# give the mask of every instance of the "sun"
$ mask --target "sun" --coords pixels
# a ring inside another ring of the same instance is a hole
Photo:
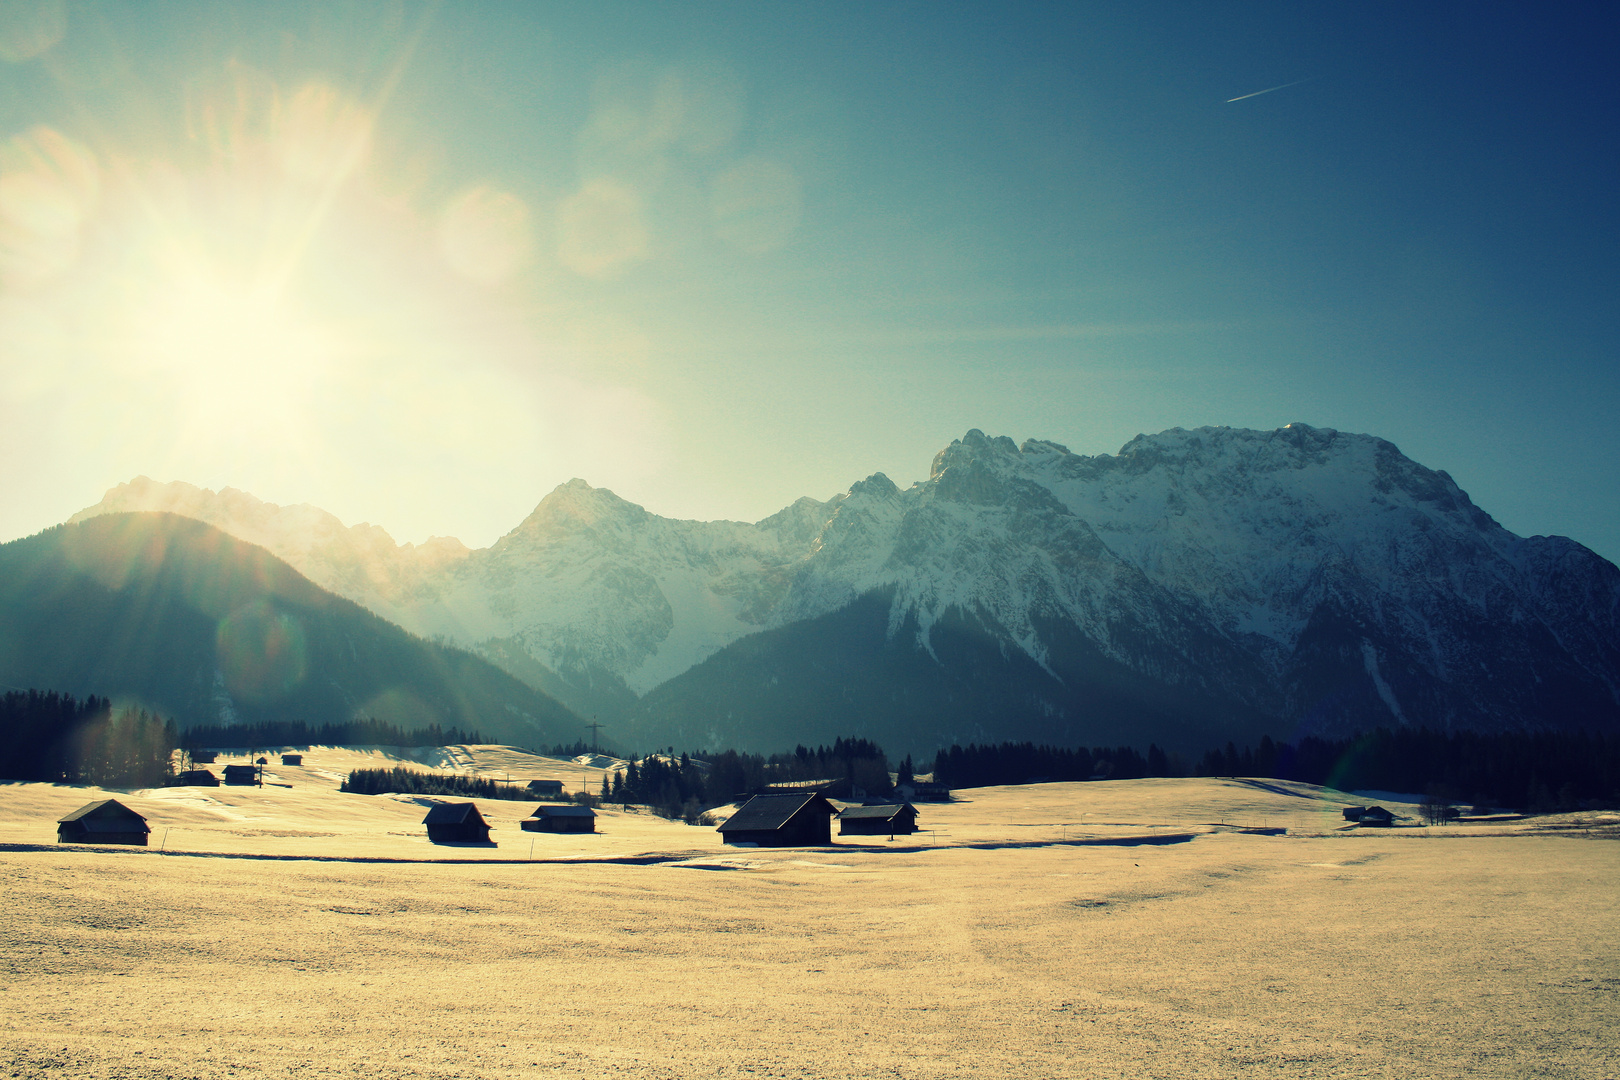
[[[313,435],[312,408],[329,393],[329,380],[342,358],[336,333],[300,310],[296,302],[265,287],[236,284],[228,273],[180,272],[148,283],[132,308],[127,357],[131,366],[171,403],[169,413],[189,440],[207,443],[243,443],[285,447],[305,444]]]

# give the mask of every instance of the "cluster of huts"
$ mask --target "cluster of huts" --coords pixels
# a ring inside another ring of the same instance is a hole
[[[821,793],[804,793],[755,795],[718,827],[725,843],[764,846],[815,846],[831,844],[831,821],[838,818],[840,835],[899,835],[915,833],[919,813],[909,802],[874,805],[848,806],[840,810]]]
[[[431,808],[423,821],[430,841],[436,843],[488,843],[491,826],[484,820],[474,802],[439,803]],[[543,804],[519,824],[524,831],[552,833],[594,833],[596,814],[590,807],[577,804]]]
[[[1344,820],[1356,823],[1363,827],[1375,827],[1388,828],[1394,825],[1395,815],[1390,811],[1380,806],[1348,806],[1343,808],[1342,812]]]
[[[831,819],[838,818],[840,835],[904,835],[916,832],[918,813],[910,801],[914,788],[896,789],[902,801],[870,805],[849,805],[840,810],[820,790],[790,790],[752,796],[718,828],[725,843],[764,846],[814,846],[831,844]],[[88,804],[58,821],[58,842],[146,845],[151,830],[143,817],[113,798]],[[446,802],[433,805],[422,822],[432,843],[489,843],[490,826],[473,802]],[[589,806],[572,803],[543,803],[520,826],[525,831],[541,833],[594,833],[596,814]],[[170,783],[179,786],[219,786],[222,780],[209,769],[196,766],[215,764],[215,751],[190,751],[192,768],[182,771]],[[225,785],[262,785],[265,756],[249,764],[228,764],[223,767]],[[531,780],[526,789],[537,798],[559,798],[564,794],[562,780]],[[302,766],[301,754],[281,753],[282,766]],[[938,794],[917,792],[916,798],[949,798],[948,790],[940,787]]]
[[[215,752],[193,751],[191,757],[193,767],[179,772],[170,783],[174,786],[220,786],[221,780],[211,770],[194,766],[201,764],[214,764],[216,760]],[[263,786],[263,766],[268,765],[268,759],[261,756],[255,762],[247,764],[228,764],[223,767],[224,783],[230,786]],[[285,753],[280,756],[283,767],[302,767],[302,755],[297,753]]]
[[[752,796],[718,828],[725,843],[764,846],[822,846],[832,843],[831,821],[838,819],[840,835],[902,835],[915,833],[919,812],[909,803],[851,806],[840,810],[822,794],[814,793],[770,794]],[[432,807],[423,821],[432,843],[488,843],[490,827],[473,802],[441,803]],[[595,833],[595,813],[588,806],[566,804],[541,804],[520,826],[525,831],[548,833]]]
[[[831,820],[840,820],[840,835],[898,835],[915,833],[918,813],[909,803],[837,807],[820,793],[754,795],[717,828],[725,843],[764,846],[821,846],[831,844]],[[115,799],[104,799],[87,805],[58,820],[58,842],[146,846],[151,830],[143,817]],[[431,843],[489,843],[491,827],[473,802],[446,802],[433,805],[423,820]],[[525,831],[541,833],[594,833],[596,814],[589,806],[569,803],[539,805],[519,826]]]

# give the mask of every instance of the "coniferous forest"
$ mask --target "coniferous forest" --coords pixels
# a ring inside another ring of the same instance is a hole
[[[115,710],[107,699],[92,695],[82,700],[53,691],[13,691],[0,696],[0,776],[8,779],[85,784],[118,787],[148,787],[162,784],[169,774],[172,753],[178,742],[173,723],[146,711],[131,707]]]
[[[525,789],[483,778],[449,773],[438,773],[397,766],[390,769],[354,769],[339,787],[342,792],[365,794],[399,793],[403,794],[455,796],[465,798],[500,799],[533,801],[534,796]]]
[[[354,745],[373,745],[397,747],[435,746],[483,743],[487,741],[480,731],[433,725],[407,729],[371,718],[311,726],[299,721],[254,723],[225,726],[199,726],[187,728],[182,740],[186,747],[225,747],[242,748],[286,746],[291,747]]]

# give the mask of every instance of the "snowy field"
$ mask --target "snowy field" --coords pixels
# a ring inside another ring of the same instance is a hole
[[[1153,780],[973,789],[957,804],[921,806],[923,834],[798,850],[725,849],[713,830],[607,809],[596,836],[532,836],[516,828],[535,803],[479,802],[496,827],[487,849],[427,844],[418,801],[337,793],[347,768],[393,764],[381,751],[311,750],[302,768],[270,766],[267,787],[117,791],[0,783],[0,1076],[99,1077],[914,1077],[1617,1077],[1620,1062],[1620,815],[1598,813],[1446,827],[1341,831],[1347,795],[1299,785],[1231,780]],[[146,815],[154,830],[151,850],[55,846],[54,818],[108,793]],[[599,785],[602,774],[496,747],[464,747],[424,764]]]

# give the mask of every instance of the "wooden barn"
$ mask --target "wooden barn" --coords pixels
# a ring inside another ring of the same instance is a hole
[[[563,792],[563,782],[558,780],[530,780],[527,785],[527,790],[534,795],[543,797],[548,796],[561,796]]]
[[[838,816],[840,835],[887,835],[910,834],[915,832],[919,812],[909,803],[857,806],[846,807]]]
[[[488,843],[490,828],[474,803],[445,803],[433,806],[424,819],[430,841],[434,843]]]
[[[1387,828],[1392,827],[1394,820],[1394,814],[1382,806],[1369,806],[1364,808],[1358,819],[1360,827],[1376,827]]]
[[[596,814],[590,807],[574,804],[539,805],[530,817],[520,822],[520,827],[526,831],[561,833],[594,833]]]
[[[147,846],[150,829],[143,817],[114,799],[107,799],[89,804],[58,820],[58,843],[85,843]]]
[[[257,785],[261,782],[258,766],[245,764],[243,765],[224,765],[224,781],[225,785],[248,786]]]
[[[718,828],[725,843],[767,846],[815,846],[831,844],[830,820],[838,810],[820,793],[774,794],[754,796]]]
[[[187,753],[193,765],[212,764],[216,763],[217,752],[209,750],[192,750]]]
[[[177,774],[172,782],[174,786],[219,786],[220,780],[213,772],[207,769],[193,769],[183,771]]]
[[[289,753],[280,755],[282,766],[302,766],[302,754]]]

